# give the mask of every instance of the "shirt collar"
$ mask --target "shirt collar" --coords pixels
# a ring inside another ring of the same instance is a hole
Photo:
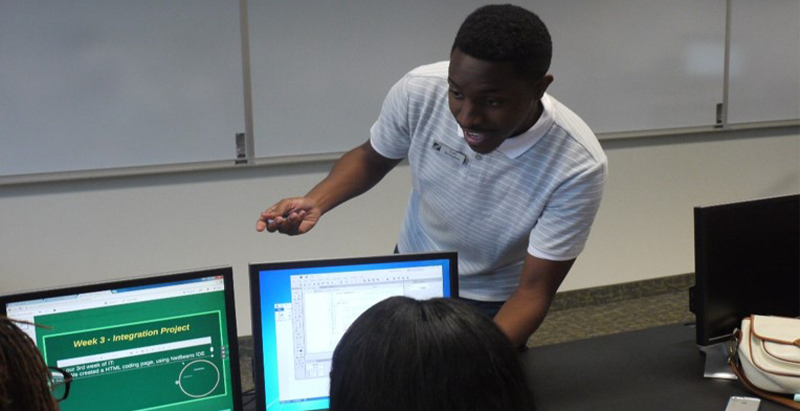
[[[545,93],[541,99],[543,110],[539,118],[532,127],[520,135],[507,139],[499,146],[497,150],[503,153],[508,157],[512,159],[517,158],[537,143],[546,133],[550,128],[554,121],[553,110],[553,106],[549,96]]]

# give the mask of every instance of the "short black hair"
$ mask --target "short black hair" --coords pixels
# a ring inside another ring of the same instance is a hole
[[[530,411],[535,408],[516,348],[488,316],[462,301],[439,298],[421,301],[405,297],[391,297],[375,305],[359,316],[342,337],[334,351],[330,376],[330,411],[459,411],[470,410],[493,411]]]
[[[539,17],[531,11],[515,5],[505,4],[483,6],[471,13],[462,24],[456,36],[451,52],[457,48],[462,52],[472,57],[483,60],[513,63],[523,75],[537,81],[548,73],[552,57],[552,43],[548,29]]]

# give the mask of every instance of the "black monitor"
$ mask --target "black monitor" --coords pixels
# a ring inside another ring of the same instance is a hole
[[[15,294],[0,296],[0,313],[12,319],[28,321],[43,327],[37,327],[21,324],[21,328],[33,339],[49,366],[65,369],[73,376],[68,398],[59,404],[62,411],[132,411],[147,410],[170,411],[242,411],[242,405],[232,272],[231,267],[222,267]]]
[[[388,256],[250,264],[250,283],[254,345],[254,379],[258,411],[291,411],[328,409],[329,376],[333,349],[350,324],[369,307],[388,297],[402,295],[418,299],[458,296],[456,253],[431,253],[427,254],[397,254]]]
[[[695,264],[696,284],[691,290],[690,307],[696,318],[696,341],[699,346],[704,347],[726,341],[744,317],[752,314],[775,315],[794,317],[800,316],[800,195],[785,196],[694,208]]]

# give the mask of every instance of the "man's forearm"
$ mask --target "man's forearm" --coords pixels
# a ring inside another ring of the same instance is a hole
[[[373,149],[368,141],[343,155],[336,163],[327,177],[306,194],[306,197],[314,201],[315,205],[324,213],[334,208],[340,204],[369,190],[376,184],[392,169],[401,161],[384,158]]]
[[[515,346],[520,346],[525,344],[530,336],[537,330],[543,321],[548,311],[551,299],[543,302],[543,298],[535,296],[528,292],[518,289],[506,302],[495,317],[495,321],[498,326],[509,338]]]
[[[545,317],[557,290],[571,268],[575,260],[557,261],[547,260],[527,255],[523,267],[520,284],[495,317],[495,321],[511,340],[518,346],[526,343],[527,339],[538,329]]]

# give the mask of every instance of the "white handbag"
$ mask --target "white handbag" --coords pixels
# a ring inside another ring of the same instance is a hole
[[[742,382],[752,391],[766,399],[800,410],[800,404],[787,397],[773,394],[788,394],[793,396],[800,393],[800,319],[774,316],[753,315],[742,320],[741,328],[736,334],[735,345],[730,359],[732,368]]]

